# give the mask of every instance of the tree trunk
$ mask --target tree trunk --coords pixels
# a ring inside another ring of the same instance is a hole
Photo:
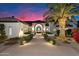
[[[59,29],[60,31],[59,36],[62,41],[66,41],[65,32],[65,27],[67,18],[63,18],[65,17],[59,19]]]

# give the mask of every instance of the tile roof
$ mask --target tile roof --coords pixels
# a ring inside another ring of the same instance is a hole
[[[17,22],[19,20],[13,16],[11,17],[2,17],[0,18],[0,22]]]

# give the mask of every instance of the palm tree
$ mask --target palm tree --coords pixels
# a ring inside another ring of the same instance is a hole
[[[48,21],[51,16],[53,20],[57,21],[58,19],[60,34],[59,32],[59,37],[60,37],[62,41],[66,41],[65,33],[65,29],[66,21],[69,19],[67,18],[71,18],[73,16],[79,15],[79,11],[77,7],[79,6],[79,4],[75,4],[65,3],[50,3],[52,4],[48,4],[48,10],[49,8],[48,13],[47,11],[44,15],[45,19],[46,17]]]

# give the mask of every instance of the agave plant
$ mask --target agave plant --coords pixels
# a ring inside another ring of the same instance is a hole
[[[59,32],[59,37],[60,37],[62,41],[66,41],[65,32],[65,26],[68,19],[69,18],[71,18],[73,16],[78,16],[79,14],[79,8],[78,10],[79,4],[65,3],[50,3],[52,4],[48,4],[48,9],[49,9],[44,15],[44,16],[47,21],[51,18],[49,17],[52,17],[52,20],[57,21],[58,21],[60,33]]]

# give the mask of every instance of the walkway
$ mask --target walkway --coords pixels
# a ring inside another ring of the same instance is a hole
[[[65,46],[61,45],[63,46],[59,45],[61,46],[54,45],[48,44],[50,43],[45,42],[42,35],[35,35],[33,40],[31,42],[21,46],[19,44],[12,46],[4,51],[0,53],[0,55],[13,56],[74,56],[79,55],[79,51],[78,53],[75,49],[73,49],[68,46],[69,47]]]

